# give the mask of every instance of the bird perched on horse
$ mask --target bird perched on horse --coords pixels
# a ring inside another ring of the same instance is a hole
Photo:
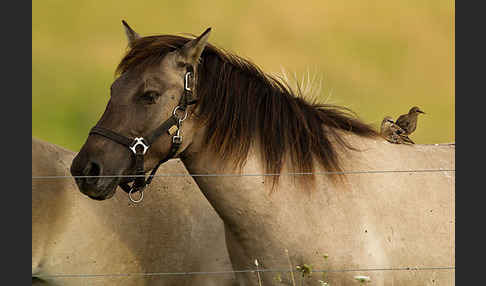
[[[386,140],[392,143],[399,144],[414,144],[414,143],[408,136],[404,134],[406,132],[396,124],[390,116],[386,116],[383,120],[381,124],[380,133]]]
[[[419,113],[425,114],[419,107],[415,106],[409,110],[408,114],[404,114],[399,116],[395,123],[396,124],[405,131],[404,135],[409,135],[415,131],[417,126],[418,115],[421,114]]]

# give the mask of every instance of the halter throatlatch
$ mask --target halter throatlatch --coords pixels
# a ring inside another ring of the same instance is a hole
[[[183,138],[180,134],[180,130],[183,122],[187,117],[187,106],[197,102],[193,97],[193,82],[194,76],[193,71],[193,67],[189,66],[184,78],[184,91],[180,99],[178,106],[173,110],[173,114],[148,136],[131,139],[108,129],[96,126],[91,129],[89,134],[95,134],[103,136],[129,148],[134,155],[135,161],[135,176],[128,181],[118,184],[128,195],[132,202],[137,203],[143,201],[143,191],[146,186],[150,184],[158,168],[165,162],[174,157],[182,143]],[[144,163],[144,156],[152,144],[158,138],[167,132],[172,138],[172,144],[169,152],[152,170],[151,174],[145,180]],[[136,192],[140,192],[140,198],[136,200],[132,198],[132,194]],[[179,116],[177,111],[182,111],[183,115]],[[128,183],[133,182],[131,186]]]

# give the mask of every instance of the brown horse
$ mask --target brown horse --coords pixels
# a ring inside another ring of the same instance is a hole
[[[106,202],[94,202],[80,193],[69,173],[69,167],[75,153],[50,143],[32,138],[32,177],[49,176],[69,176],[67,178],[33,179],[32,184],[32,268],[33,282],[44,281],[51,285],[231,285],[234,281],[233,275],[153,276],[141,276],[137,274],[144,273],[232,270],[225,244],[222,222],[203,197],[190,177],[181,177],[173,179],[159,178],[150,186],[144,202],[139,205],[132,205],[127,199],[126,195],[120,194]],[[187,172],[179,161],[172,160],[163,166],[164,172],[181,173]],[[58,274],[72,274],[109,275],[105,277],[53,277]],[[109,276],[112,274],[136,274],[130,276]]]
[[[258,259],[260,266],[267,269],[288,269],[304,263],[318,269],[340,270],[323,276],[315,273],[304,277],[308,285],[318,285],[318,280],[328,281],[332,285],[356,285],[353,275],[368,275],[375,285],[452,285],[454,281],[454,162],[455,145],[418,145],[410,146],[391,144],[383,139],[368,125],[362,122],[345,108],[308,102],[282,80],[268,75],[251,62],[207,43],[210,29],[194,39],[170,35],[141,37],[125,24],[131,48],[116,68],[120,75],[111,86],[111,97],[104,113],[70,167],[81,192],[99,201],[112,197],[117,186],[131,181],[118,176],[144,173],[154,168],[169,157],[179,157],[194,178],[202,192],[224,221],[229,254],[235,269],[255,268],[254,261]],[[253,273],[238,273],[240,285],[258,285],[260,278],[264,285],[291,283],[286,277],[276,278],[276,273],[268,271],[257,276]],[[131,190],[143,189],[145,183],[139,181]],[[447,171],[406,172],[408,170],[441,170]],[[410,271],[406,267],[418,267],[422,271]],[[345,171],[368,171],[349,174]]]

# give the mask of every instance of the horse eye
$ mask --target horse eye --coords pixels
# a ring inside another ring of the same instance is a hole
[[[153,91],[149,91],[142,94],[141,99],[146,103],[152,104],[156,102],[155,101],[159,96],[159,94],[157,92]]]

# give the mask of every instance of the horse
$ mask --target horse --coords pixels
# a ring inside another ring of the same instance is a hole
[[[75,153],[59,146],[32,137],[32,256],[32,268],[33,284],[64,285],[232,285],[235,280],[232,274],[208,275],[141,275],[146,274],[166,272],[173,273],[211,271],[231,271],[232,268],[226,248],[222,222],[207,201],[202,197],[191,177],[180,177],[170,181],[159,177],[149,188],[145,200],[137,205],[132,203],[123,195],[115,196],[111,201],[95,202],[80,194],[68,170]],[[180,161],[172,160],[163,166],[165,172],[187,173]]]
[[[159,166],[169,158],[180,158],[206,198],[224,222],[227,246],[233,268],[239,271],[236,278],[241,285],[294,285],[300,278],[302,285],[357,285],[356,276],[365,275],[376,285],[454,285],[454,220],[455,144],[416,144],[412,146],[391,144],[381,137],[371,125],[364,122],[348,108],[311,101],[282,78],[266,73],[253,62],[208,43],[211,27],[195,38],[172,35],[141,36],[124,22],[129,48],[117,67],[117,77],[111,86],[109,101],[103,114],[88,136],[70,169],[81,192],[94,200],[106,200],[114,195],[119,185],[133,183],[130,192],[142,191]],[[151,169],[152,173],[147,180],[124,179],[124,175],[142,177]],[[279,269],[288,273],[277,274]]]

